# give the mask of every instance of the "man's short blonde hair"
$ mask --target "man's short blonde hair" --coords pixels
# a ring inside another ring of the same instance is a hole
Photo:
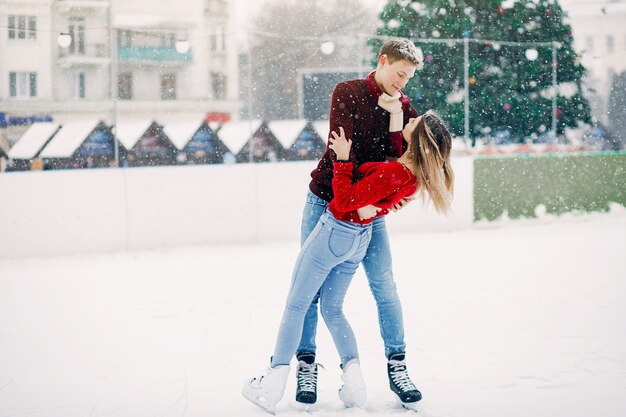
[[[416,47],[414,43],[408,39],[404,38],[392,38],[386,41],[385,41],[380,50],[379,56],[386,55],[390,63],[400,60],[405,60],[414,64],[419,71],[423,68],[423,54],[420,48]]]

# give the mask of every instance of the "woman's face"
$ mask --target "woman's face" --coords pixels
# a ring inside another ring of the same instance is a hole
[[[403,136],[405,140],[408,144],[411,144],[411,140],[413,131],[415,130],[419,122],[422,118],[422,116],[415,118],[410,118],[408,123],[405,126],[402,132]]]

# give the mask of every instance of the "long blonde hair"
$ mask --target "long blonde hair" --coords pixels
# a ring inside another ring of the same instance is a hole
[[[450,210],[453,194],[454,174],[450,164],[450,158],[452,143],[451,135],[444,123],[438,115],[429,110],[422,116],[413,132],[409,155],[416,167],[416,175],[418,183],[418,191],[423,199],[427,193],[438,212],[446,214]]]

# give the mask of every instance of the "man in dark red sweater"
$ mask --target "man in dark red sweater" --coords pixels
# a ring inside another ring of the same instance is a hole
[[[365,79],[352,80],[338,84],[333,91],[330,114],[330,131],[339,132],[339,127],[343,127],[347,139],[352,140],[350,159],[354,167],[354,179],[358,180],[358,167],[365,162],[381,161],[402,156],[404,144],[401,131],[410,118],[418,117],[418,112],[409,104],[411,100],[400,91],[423,64],[422,54],[409,39],[395,38],[385,42],[381,48],[376,70],[371,72]],[[411,381],[406,370],[404,332],[401,306],[392,272],[391,252],[384,217],[376,217],[373,221],[372,239],[363,263],[372,293],[376,301],[381,335],[384,341],[390,387],[406,408],[415,408],[423,396]],[[301,341],[297,351],[298,364],[296,400],[302,403],[315,403],[317,398],[317,365],[315,361],[315,341],[318,312],[318,296],[316,296],[306,315]],[[303,215],[300,242],[304,243],[333,197],[332,185],[333,165],[335,154],[327,148],[317,167],[311,174],[312,178]],[[344,391],[366,389],[360,372],[343,375]]]

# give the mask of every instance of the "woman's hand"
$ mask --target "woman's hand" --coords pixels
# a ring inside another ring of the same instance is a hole
[[[360,219],[363,220],[369,219],[376,216],[381,209],[380,208],[373,205],[368,205],[357,209],[357,212]]]
[[[416,197],[415,193],[414,195],[405,197],[403,198],[390,209],[392,212],[396,212],[403,208],[416,198]]]
[[[352,141],[346,139],[343,127],[339,127],[340,132],[339,135],[334,131],[331,132],[332,137],[329,138],[329,148],[335,152],[337,159],[345,161],[349,160],[349,157]]]

